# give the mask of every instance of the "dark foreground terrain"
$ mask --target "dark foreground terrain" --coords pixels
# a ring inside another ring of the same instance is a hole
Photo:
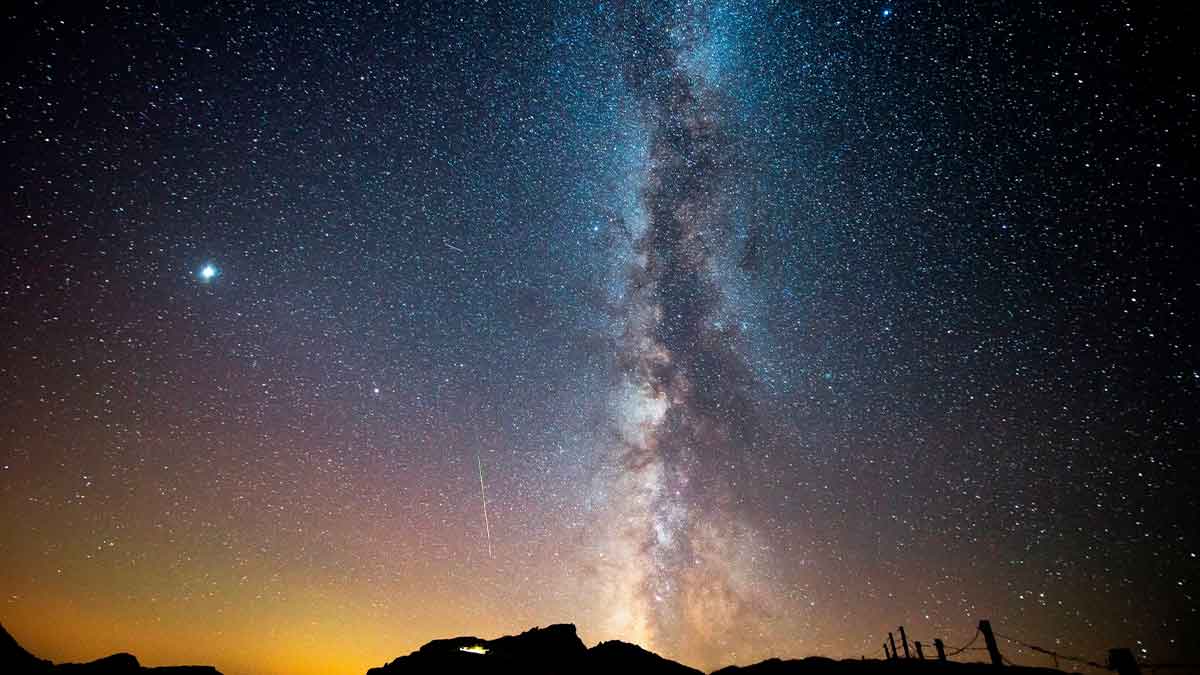
[[[700,671],[661,657],[635,645],[618,641],[609,641],[587,648],[578,636],[573,624],[557,624],[491,640],[474,637],[461,637],[431,641],[415,652],[368,671],[367,675],[423,675],[460,673],[542,675],[704,675]],[[990,665],[914,660],[834,660],[816,657],[800,660],[771,659],[751,666],[732,666],[715,671],[714,675],[995,675],[1001,669],[1005,675],[1062,675],[1061,671],[1041,668],[1007,667],[1000,669]],[[120,653],[84,664],[57,664],[37,658],[23,648],[0,625],[0,675],[221,675],[211,666],[144,667],[130,654]]]
[[[999,667],[983,663],[964,663],[911,659],[881,660],[846,660],[838,661],[821,657],[809,657],[804,659],[794,660],[771,659],[746,667],[730,666],[716,671],[711,675],[995,675],[1000,672],[1006,675],[1063,675],[1062,671],[1048,668],[1009,666]]]
[[[55,664],[49,660],[39,659],[27,651],[0,625],[0,674],[7,675],[208,675],[222,675],[212,666],[200,666],[142,667],[134,655],[126,653],[119,653],[86,663],[71,663]]]
[[[413,653],[396,659],[387,665],[369,670],[367,675],[431,675],[435,673],[495,673],[531,675],[639,675],[702,675],[700,671],[663,658],[632,644],[616,641],[601,643],[589,649],[580,640],[572,624],[559,624],[541,628],[535,628],[519,635],[487,640],[474,637],[463,637],[432,641]],[[995,675],[997,667],[980,663],[968,664],[918,660],[836,660],[812,657],[800,660],[771,659],[754,665],[742,667],[732,666],[716,671],[713,675]],[[1004,675],[1062,675],[1061,671],[1039,668],[1004,667]]]
[[[641,673],[668,675],[704,675],[700,671],[663,658],[632,644],[616,641],[604,642],[588,649],[577,635],[575,626],[571,624],[557,624],[542,628],[534,628],[519,635],[487,640],[474,637],[462,637],[432,641],[409,655],[400,657],[382,667],[370,669],[366,675],[402,675],[458,672],[467,673],[557,674],[582,675],[605,673],[619,673],[626,675]]]

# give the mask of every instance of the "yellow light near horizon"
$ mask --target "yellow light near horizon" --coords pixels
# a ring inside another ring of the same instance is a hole
[[[481,645],[473,645],[469,646],[460,647],[460,651],[476,654],[487,654],[489,650],[485,647]]]

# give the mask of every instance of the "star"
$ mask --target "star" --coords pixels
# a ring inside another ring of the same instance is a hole
[[[210,263],[207,263],[199,269],[198,274],[201,281],[206,283],[211,281],[217,277],[220,273],[219,269],[214,265]]]

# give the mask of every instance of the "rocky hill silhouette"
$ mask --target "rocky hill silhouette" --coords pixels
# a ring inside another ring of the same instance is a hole
[[[589,649],[585,647],[572,624],[557,624],[542,628],[535,628],[518,635],[486,640],[475,637],[462,637],[432,641],[411,654],[400,657],[382,667],[370,669],[366,675],[431,675],[435,673],[491,673],[533,675],[703,675],[700,671],[662,657],[635,645],[618,641],[603,642]],[[996,667],[989,664],[948,662],[914,659],[876,660],[834,660],[818,656],[797,660],[770,659],[751,666],[730,666],[716,671],[711,675],[997,675]],[[1003,668],[1004,675],[1064,675],[1061,671],[1045,668],[1010,667]]]
[[[474,637],[460,637],[429,642],[417,651],[398,658],[382,667],[370,669],[366,675],[404,675],[444,673],[487,673],[533,675],[587,675],[603,673],[644,673],[650,675],[704,675],[700,671],[666,659],[634,645],[617,641],[605,642],[588,649],[577,635],[575,626],[571,624],[558,624],[540,628],[534,628],[519,635],[487,640]]]
[[[127,653],[119,653],[86,663],[71,663],[55,664],[51,661],[37,658],[26,650],[0,624],[0,673],[7,675],[209,675],[222,675],[212,666],[189,666],[143,667],[134,656]]]

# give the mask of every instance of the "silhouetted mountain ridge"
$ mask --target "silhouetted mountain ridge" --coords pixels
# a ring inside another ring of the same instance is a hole
[[[39,659],[27,651],[0,625],[0,668],[5,672],[39,672],[45,669],[49,669],[53,664],[49,661]]]
[[[589,649],[585,647],[572,624],[557,624],[542,628],[534,628],[519,635],[487,640],[472,636],[433,640],[409,655],[400,657],[381,667],[370,669],[366,675],[431,675],[437,673],[473,673],[537,675],[704,675],[700,671],[662,657],[636,645],[618,641],[603,642]],[[714,671],[713,675],[997,675],[997,668],[989,664],[946,662],[916,659],[874,660],[836,660],[820,657],[794,660],[770,659],[750,666],[730,666]],[[1007,666],[1003,670],[1004,675],[1064,675],[1060,670]]]
[[[91,662],[55,664],[51,661],[37,658],[25,650],[0,624],[0,672],[9,675],[211,675],[221,675],[213,666],[187,666],[145,667],[140,664],[135,656],[127,653],[117,653]]]
[[[490,640],[469,636],[432,640],[411,654],[397,658],[383,666],[368,670],[367,675],[417,675],[451,673],[487,673],[491,675],[704,675],[700,671],[660,656],[637,645],[615,640],[600,643],[589,649],[578,636],[574,624],[556,624],[542,628],[535,627],[516,636],[505,636]],[[730,666],[714,671],[711,675],[995,675],[999,670],[990,664],[945,662],[915,659],[877,660],[833,660],[822,656],[795,660],[769,659],[750,666]],[[0,624],[0,673],[7,675],[221,675],[215,668],[208,666],[143,667],[132,654],[119,653],[87,663],[54,664],[28,653]],[[1007,666],[1003,670],[1004,675],[1064,675],[1061,670]]]
[[[588,657],[594,672],[612,673],[625,671],[632,672],[647,672],[665,675],[692,675],[703,672],[659,656],[637,645],[616,640],[600,643],[588,650]]]
[[[469,637],[434,640],[409,655],[400,657],[382,667],[370,669],[367,675],[407,675],[455,672],[500,674],[547,675],[566,673],[573,675],[586,675],[624,671],[654,675],[704,675],[699,671],[666,659],[634,645],[617,641],[605,642],[588,649],[580,639],[573,624],[556,624],[542,628],[534,628],[515,636],[505,636],[491,640]]]

